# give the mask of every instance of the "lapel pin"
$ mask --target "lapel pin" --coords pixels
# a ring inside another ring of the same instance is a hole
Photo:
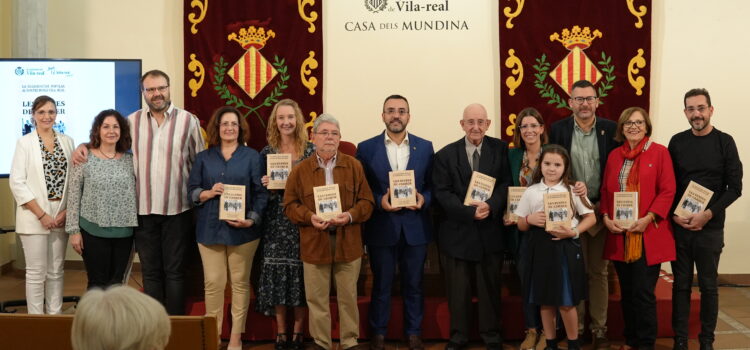
[[[600,132],[603,137],[605,133],[605,132],[606,131],[602,130]]]

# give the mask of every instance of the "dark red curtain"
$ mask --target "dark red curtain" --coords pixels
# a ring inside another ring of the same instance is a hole
[[[259,150],[266,144],[265,129],[273,105],[281,99],[290,98],[299,103],[306,120],[310,120],[322,112],[323,71],[322,20],[322,0],[276,0],[272,1],[226,0],[219,1],[199,0],[184,0],[184,11],[185,109],[197,115],[204,127],[214,110],[223,105],[233,105],[241,111],[249,124],[251,131],[250,146]]]
[[[615,121],[626,107],[637,106],[649,109],[651,40],[651,0],[622,0],[614,1],[586,0],[546,1],[500,0],[500,49],[502,138],[511,142],[515,128],[515,116],[522,109],[529,106],[537,108],[544,117],[547,125],[572,114],[568,108],[569,86],[578,79],[588,79],[594,83],[601,101],[596,115]]]

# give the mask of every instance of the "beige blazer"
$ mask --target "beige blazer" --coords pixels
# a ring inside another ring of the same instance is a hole
[[[63,134],[55,133],[58,140],[68,161],[66,176],[62,200],[56,213],[51,212],[51,205],[47,198],[47,188],[44,173],[41,148],[39,144],[37,131],[35,130],[20,138],[17,142],[9,177],[9,185],[17,203],[16,218],[16,232],[26,234],[48,234],[49,232],[31,211],[21,206],[35,198],[39,206],[49,215],[53,217],[66,208],[66,198],[68,178],[72,165],[72,159],[71,155],[74,145],[72,138]]]

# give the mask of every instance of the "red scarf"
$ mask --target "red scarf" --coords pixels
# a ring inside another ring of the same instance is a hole
[[[627,160],[632,160],[633,162],[626,181],[626,192],[639,192],[640,186],[639,178],[640,156],[643,152],[644,146],[648,143],[649,137],[645,136],[632,150],[628,142],[625,142],[620,148],[621,155]],[[624,259],[626,263],[634,262],[641,258],[642,254],[642,233],[631,232],[627,232],[625,236],[625,246]]]

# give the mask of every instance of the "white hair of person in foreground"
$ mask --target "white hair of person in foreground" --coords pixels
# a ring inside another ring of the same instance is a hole
[[[165,309],[159,302],[147,295],[127,286],[114,286],[105,290],[93,289],[87,292],[82,298],[77,307],[72,327],[71,336],[72,345],[75,350],[161,350],[167,345],[171,331],[171,324]]]

